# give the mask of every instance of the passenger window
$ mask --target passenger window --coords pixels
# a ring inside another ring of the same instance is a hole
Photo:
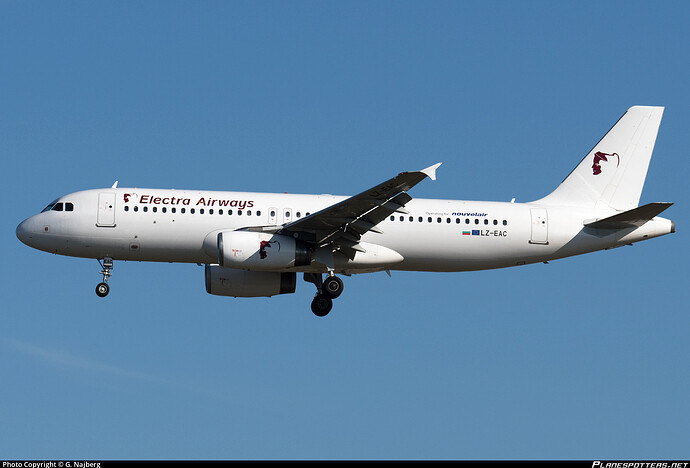
[[[237,211],[238,216],[241,216],[242,214],[242,210],[238,210],[238,213]]]
[[[507,220],[503,220],[503,225],[506,226],[507,224]]]
[[[395,217],[394,216],[390,216],[390,221],[394,221],[395,219]]]
[[[485,219],[484,222],[485,225],[488,225],[489,224],[489,220],[487,219]]]
[[[399,218],[401,222],[404,221],[404,216],[400,216]]]
[[[129,211],[129,206],[126,205],[124,208],[125,213],[126,212]]]
[[[262,211],[258,210],[257,209],[256,216],[261,216],[261,212]],[[298,214],[299,216],[299,213]]]
[[[193,208],[191,208],[190,211],[191,214],[195,214],[195,209]]]
[[[211,214],[212,215],[214,211],[212,210],[214,209],[209,209],[209,214]]]
[[[233,210],[228,210],[228,215],[232,215],[233,214]]]
[[[451,223],[451,219],[449,218],[447,218],[446,221],[447,223]]]
[[[218,212],[219,215],[222,215],[223,214],[223,210],[221,209],[219,209]]]
[[[443,220],[439,217],[438,219],[437,217],[437,223],[441,223],[442,221]]]
[[[419,217],[418,220],[419,222],[423,222],[423,217]]]
[[[138,206],[134,206],[133,210],[134,212],[138,212]]]
[[[246,216],[251,216],[251,210],[247,210],[246,214],[248,215]]]
[[[479,220],[477,217],[475,220],[475,224],[478,225],[479,224]]]
[[[493,220],[493,224],[496,225],[498,225],[498,220]]]
[[[143,209],[144,212],[148,212],[148,207],[144,206]]]
[[[152,207],[152,212],[155,212],[153,213],[157,212],[157,207],[153,206],[155,207]]]
[[[465,224],[470,224],[470,219],[468,218],[465,219]]]
[[[176,208],[174,207],[171,208],[171,213],[176,213]]]
[[[185,208],[181,208],[181,213],[184,214],[185,214],[186,210]]]
[[[410,222],[413,222],[414,219],[413,216],[410,216],[409,219]]]
[[[162,207],[161,211],[164,213],[168,212],[167,211],[167,208],[166,207]]]
[[[301,212],[296,212],[296,216],[297,218],[301,218]],[[260,212],[257,212],[257,214],[258,216]]]
[[[427,220],[430,224],[432,222],[432,218],[430,217],[428,217]]]

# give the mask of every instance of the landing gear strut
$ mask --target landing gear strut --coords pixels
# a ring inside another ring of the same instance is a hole
[[[327,315],[331,310],[333,305],[333,299],[339,297],[344,288],[343,281],[332,272],[329,272],[328,276],[324,281],[321,274],[315,273],[304,273],[304,281],[313,283],[317,289],[317,293],[311,304],[311,310],[316,316],[323,317]]]
[[[96,290],[96,294],[100,297],[104,297],[108,295],[110,288],[107,282],[110,276],[112,276],[113,260],[112,258],[104,258],[102,262],[99,258],[98,262],[101,265],[102,271],[99,272],[103,275],[103,281],[97,285]]]

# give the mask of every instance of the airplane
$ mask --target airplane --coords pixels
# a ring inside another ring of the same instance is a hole
[[[237,297],[261,297],[295,293],[298,272],[317,289],[310,309],[318,317],[327,315],[345,287],[340,276],[393,270],[451,272],[492,269],[531,264],[623,246],[675,232],[675,222],[658,216],[673,203],[659,202],[638,206],[664,107],[633,106],[617,122],[552,193],[528,203],[426,199],[413,199],[407,192],[427,177],[435,181],[439,163],[418,171],[404,172],[356,195],[345,196],[132,188],[103,188],[69,193],[49,203],[44,210],[20,223],[16,229],[17,238],[30,247],[60,255],[97,259],[101,266],[102,281],[95,289],[100,298],[108,295],[114,260],[194,263],[205,266],[205,284],[208,294]]]

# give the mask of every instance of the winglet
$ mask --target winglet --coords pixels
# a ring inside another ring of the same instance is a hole
[[[442,163],[440,162],[436,164],[424,169],[420,171],[419,171],[427,176],[432,180],[436,181],[436,170]]]
[[[115,189],[116,187],[117,189],[118,181],[114,181],[116,182],[113,184],[111,188]]]

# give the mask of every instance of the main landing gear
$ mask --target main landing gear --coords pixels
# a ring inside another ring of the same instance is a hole
[[[344,288],[343,281],[332,272],[330,272],[324,281],[322,275],[317,273],[304,273],[304,281],[313,283],[317,289],[317,293],[311,304],[311,309],[314,314],[319,317],[324,317],[331,311],[333,304],[333,300],[340,296]]]
[[[110,276],[112,276],[113,260],[112,258],[104,258],[102,262],[99,258],[98,261],[101,266],[102,270],[100,273],[103,275],[103,281],[96,286],[96,294],[100,297],[104,297],[108,295],[110,288],[107,282]]]

